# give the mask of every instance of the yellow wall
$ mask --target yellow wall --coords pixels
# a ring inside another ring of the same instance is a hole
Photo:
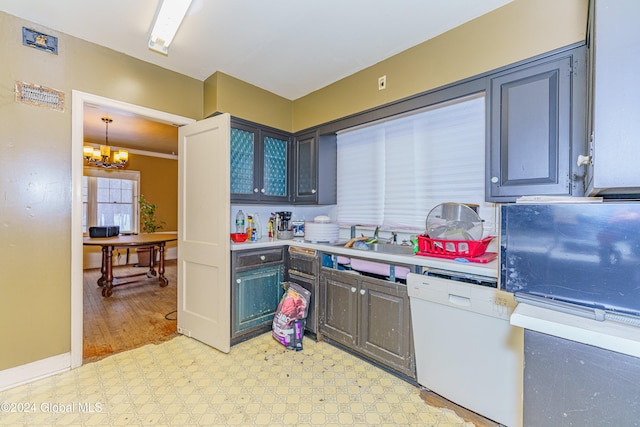
[[[162,228],[158,231],[177,231],[178,199],[178,164],[177,160],[140,155],[131,153],[127,170],[135,170],[140,171],[141,180],[140,185],[140,193],[144,195],[147,200],[157,205],[156,216],[159,221],[163,221]]]
[[[0,315],[4,325],[13,325],[0,329],[0,370],[70,352],[71,232],[71,156],[80,154],[71,153],[71,93],[73,89],[152,108],[196,119],[202,118],[203,86],[201,82],[76,38],[47,29],[0,12],[0,152],[0,273]],[[14,90],[16,80],[33,83],[63,91],[66,97],[65,112],[16,103]],[[23,25],[59,37],[59,55],[54,55],[21,45]]]
[[[204,113],[206,117],[218,112],[229,113],[233,116],[272,127],[289,132],[292,132],[292,113],[293,103],[289,100],[220,72],[216,72],[204,82]]]
[[[587,0],[516,0],[504,7],[300,99],[290,101],[221,73],[216,73],[204,83],[67,35],[57,33],[0,12],[0,153],[0,312],[5,325],[16,325],[0,330],[1,347],[12,351],[0,351],[0,370],[17,366],[70,351],[70,317],[71,135],[71,93],[73,89],[197,119],[219,111],[287,131],[297,131],[381,105],[583,40],[585,32]],[[68,98],[64,113],[16,103],[13,98],[15,81],[24,81],[62,90]],[[59,37],[60,55],[51,55],[21,45],[22,25]],[[377,91],[377,77],[387,74],[387,90]],[[159,196],[150,189],[149,198]]]
[[[588,0],[516,0],[490,13],[480,17],[433,39],[416,46],[377,64],[294,101],[293,130],[298,131],[376,107],[470,77],[581,41],[585,40]],[[378,77],[386,75],[387,89],[378,91]]]
[[[465,24],[301,98],[291,101],[222,73],[217,72],[204,82],[204,112],[207,117],[216,112],[227,112],[231,115],[291,132],[296,132],[399,100],[541,54],[585,40],[588,0],[516,0],[498,9]],[[387,89],[378,91],[378,78],[383,75],[387,76]]]

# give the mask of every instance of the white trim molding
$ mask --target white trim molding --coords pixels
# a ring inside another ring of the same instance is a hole
[[[96,105],[134,114],[159,122],[179,126],[193,123],[197,120],[144,107],[83,92],[76,90],[72,90],[72,153],[77,153],[72,156],[72,204],[71,227],[71,360],[71,368],[76,368],[82,365],[83,343],[83,244],[82,221],[82,186],[83,164],[82,149],[84,140],[83,136],[84,104]]]
[[[23,365],[0,371],[0,392],[8,389],[44,378],[55,375],[59,373],[69,371],[71,366],[71,353],[66,353],[40,360]]]

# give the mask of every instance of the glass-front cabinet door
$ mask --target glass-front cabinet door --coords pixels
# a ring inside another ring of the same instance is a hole
[[[317,173],[316,168],[317,164],[316,157],[316,135],[313,133],[300,136],[296,138],[294,147],[295,151],[294,172],[295,176],[294,181],[294,202],[315,203],[317,200]]]
[[[290,196],[289,174],[290,142],[289,135],[272,130],[267,130],[251,123],[236,119],[231,122],[230,149],[230,172],[231,202],[270,202],[285,203],[289,202]]]
[[[289,198],[289,179],[288,172],[289,142],[288,137],[269,132],[261,132],[262,142],[262,185],[260,189],[260,200],[288,202]]]
[[[235,125],[231,128],[230,157],[230,186],[231,198],[237,200],[245,200],[249,201],[254,200],[258,197],[258,185],[256,173],[257,165],[257,132],[251,129]]]

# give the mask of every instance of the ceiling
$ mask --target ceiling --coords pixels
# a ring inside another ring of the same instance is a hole
[[[83,134],[85,143],[96,145],[105,144],[106,134],[106,125],[102,120],[103,116],[113,119],[108,128],[108,144],[114,148],[123,148],[170,155],[178,155],[178,127],[150,120],[132,113],[124,112],[111,108],[89,104],[85,104],[84,110]]]
[[[219,71],[291,100],[295,100],[506,4],[513,0],[222,0],[194,0],[166,56],[147,49],[147,38],[159,1],[145,0],[0,0],[0,10],[48,28],[83,39],[200,80],[204,80]],[[115,142],[119,118],[109,128]],[[104,133],[104,125],[98,118],[97,123]]]

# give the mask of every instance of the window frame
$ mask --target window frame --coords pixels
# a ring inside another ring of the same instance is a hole
[[[351,186],[342,186],[338,190],[338,222],[344,225],[361,224],[371,226],[380,225],[386,229],[419,231],[424,228],[424,220],[428,211],[440,203],[448,202],[473,203],[483,207],[483,217],[495,223],[493,204],[485,201],[485,179],[486,92],[480,92],[435,104],[406,113],[371,122],[338,132],[338,173],[343,172]],[[451,197],[444,196],[442,179],[430,180],[429,165],[434,159],[451,184]],[[443,136],[463,150],[452,156],[445,147],[438,144]],[[397,144],[402,144],[408,152],[407,157],[395,155]],[[462,161],[472,168],[461,169],[447,162]],[[407,201],[407,206],[400,211],[396,209],[398,199]],[[451,119],[460,120],[461,127],[450,127]],[[406,162],[406,168],[400,168]]]
[[[140,224],[139,223],[139,205],[137,202],[140,196],[140,172],[132,170],[109,169],[89,167],[83,167],[83,179],[85,176],[89,178],[88,185],[87,218],[87,229],[83,233],[84,237],[89,235],[89,227],[96,226],[97,212],[97,180],[92,178],[124,179],[133,181],[133,205],[134,205],[132,218],[133,230],[122,230],[128,232],[139,233]],[[92,193],[94,196],[93,201],[91,197]],[[84,200],[83,202],[83,212],[84,210]]]

